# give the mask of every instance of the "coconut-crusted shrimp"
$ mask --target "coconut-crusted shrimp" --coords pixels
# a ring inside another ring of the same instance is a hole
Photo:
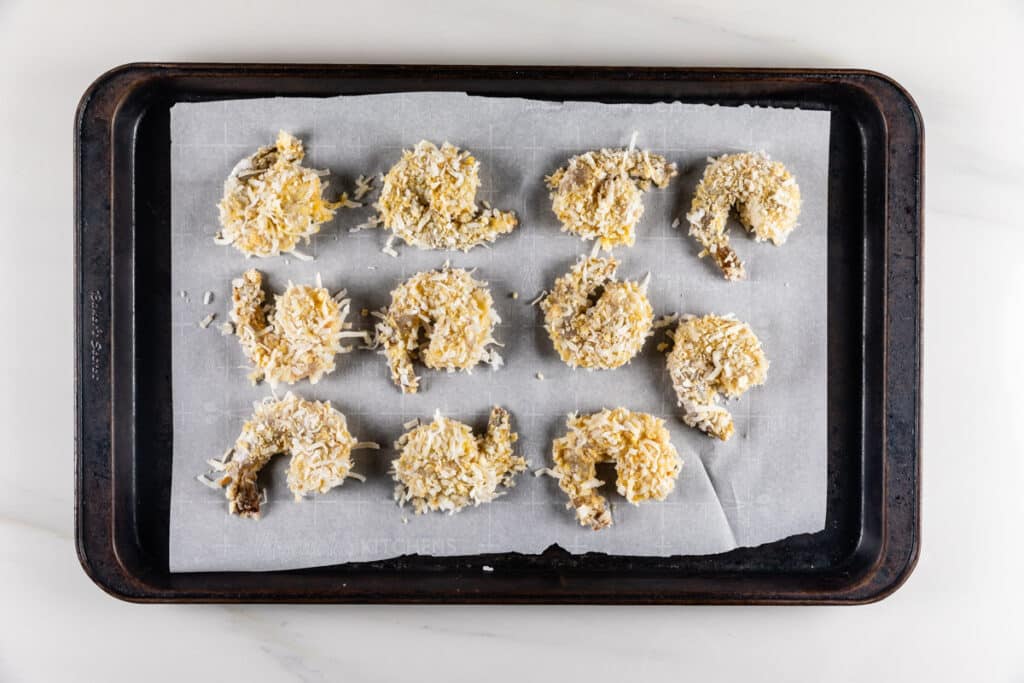
[[[266,306],[261,273],[254,268],[233,281],[231,320],[240,344],[254,367],[250,377],[254,384],[264,379],[273,387],[280,383],[293,384],[307,377],[312,384],[335,369],[335,355],[352,352],[352,347],[341,344],[343,338],[361,338],[369,342],[367,333],[350,331],[353,326],[346,321],[351,306],[344,289],[332,297],[322,285],[318,274],[317,287],[289,284],[284,293],[276,296],[273,306]]]
[[[668,163],[663,156],[630,147],[629,149],[591,151],[571,158],[565,167],[560,168],[545,179],[550,191],[553,211],[562,223],[562,230],[573,233],[587,240],[597,239],[602,249],[607,250],[619,245],[632,246],[635,241],[635,228],[644,211],[642,196],[653,185],[663,189],[677,173],[676,164]]]
[[[766,380],[769,363],[763,352],[760,341],[749,326],[731,316],[707,315],[703,317],[686,316],[671,335],[674,341],[674,348],[668,353],[667,366],[683,415],[684,422],[724,441],[734,433],[732,414],[718,404],[720,393],[729,398],[737,398],[752,387],[763,384]]]
[[[781,245],[796,226],[801,206],[800,190],[794,178],[781,162],[771,160],[765,152],[724,155],[716,159],[711,158],[695,193],[687,219],[690,225],[689,232],[702,246],[701,257],[710,254],[727,280],[739,280],[745,277],[744,265],[731,246],[725,229],[730,211],[735,206],[741,224],[754,235],[757,242],[770,240],[776,245]]]
[[[408,279],[391,292],[391,305],[378,315],[382,318],[376,325],[376,342],[382,345],[389,364],[392,380],[405,393],[416,393],[420,384],[412,363],[417,359],[428,368],[469,371],[482,361],[497,369],[502,359],[489,345],[497,343],[491,334],[500,319],[493,306],[493,301],[486,283],[476,280],[469,271],[446,266],[440,270],[423,272]]]
[[[223,196],[219,204],[221,230],[214,238],[218,244],[230,244],[247,256],[268,257],[293,251],[297,257],[303,256],[294,251],[301,239],[308,243],[311,236],[319,232],[320,226],[334,217],[337,207],[360,207],[343,193],[337,202],[328,201],[321,196],[327,185],[320,180],[329,172],[305,168],[301,163],[305,153],[301,141],[281,130],[274,145],[262,147],[254,154],[240,161],[224,183]]]
[[[481,211],[476,204],[476,194],[480,185],[479,162],[469,153],[446,142],[439,148],[431,142],[425,140],[418,143],[413,150],[404,150],[402,157],[385,175],[379,200],[375,205],[379,212],[377,220],[409,245],[424,249],[468,250],[486,242],[494,242],[499,235],[510,233],[518,224],[514,212],[503,212],[487,207]]]
[[[280,400],[269,398],[255,404],[253,416],[245,423],[233,447],[226,452],[224,459],[207,461],[215,471],[212,480],[200,474],[199,479],[208,486],[225,488],[230,514],[259,519],[263,496],[257,484],[258,472],[277,454],[291,454],[286,482],[296,501],[313,492],[323,493],[343,483],[346,478],[365,479],[352,471],[352,450],[379,447],[376,443],[360,442],[348,432],[346,417],[326,402],[304,400],[289,392]]]
[[[569,415],[567,421],[568,433],[552,442],[552,454],[555,467],[548,473],[558,479],[559,487],[570,497],[566,507],[574,510],[580,524],[599,531],[614,522],[606,500],[597,489],[605,483],[596,477],[596,464],[604,462],[615,462],[617,492],[635,505],[647,500],[663,500],[673,489],[683,463],[670,439],[663,420],[645,413],[630,411],[622,407],[611,410],[606,409],[590,415]]]
[[[563,361],[572,367],[611,369],[627,364],[640,350],[651,333],[653,318],[653,309],[647,297],[647,280],[640,282],[614,280],[618,262],[615,258],[584,257],[574,265],[569,273],[557,279],[550,293],[541,300],[540,305],[545,317],[545,326],[556,350]]]
[[[513,454],[513,445],[519,437],[511,428],[509,412],[495,405],[491,412],[485,436],[474,436],[470,427],[464,423],[436,414],[432,423],[415,426],[401,436],[394,445],[400,456],[392,462],[392,472],[396,485],[394,495],[399,504],[411,503],[417,515],[431,511],[456,512],[468,506],[489,502],[500,495],[498,486],[513,487],[515,475],[526,468],[526,460]]]

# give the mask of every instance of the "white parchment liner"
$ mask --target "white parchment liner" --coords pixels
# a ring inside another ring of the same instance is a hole
[[[557,103],[445,93],[408,93],[320,99],[286,98],[176,104],[172,110],[172,265],[174,446],[169,549],[171,571],[283,569],[379,559],[410,553],[448,555],[508,552],[538,553],[555,543],[570,551],[659,556],[716,553],[824,528],[826,502],[826,249],[829,112],[656,103],[642,104]],[[329,289],[349,288],[357,327],[372,325],[357,312],[382,307],[397,282],[421,270],[439,267],[448,259],[488,282],[503,322],[497,331],[506,365],[501,370],[449,375],[423,369],[421,393],[405,397],[390,383],[384,357],[366,350],[338,358],[339,369],[313,387],[305,381],[291,388],[305,398],[327,400],[347,415],[355,436],[385,444],[381,452],[358,451],[356,470],[368,477],[295,504],[283,480],[288,458],[279,457],[266,470],[269,503],[260,521],[230,517],[223,493],[205,488],[194,479],[234,441],[254,402],[271,392],[247,381],[246,360],[234,336],[220,336],[216,326],[228,319],[231,280],[249,267],[261,268],[274,292],[288,282],[311,283],[318,272]],[[657,313],[734,313],[754,327],[771,362],[768,382],[730,405],[737,424],[734,438],[723,444],[681,424],[656,334],[629,367],[603,372],[573,371],[559,361],[543,329],[539,308],[528,303],[592,245],[559,230],[542,178],[574,155],[594,148],[624,146],[636,130],[638,146],[663,154],[682,169],[668,189],[649,192],[635,247],[616,249],[621,278],[651,276],[650,297]],[[238,160],[272,141],[281,128],[304,139],[308,166],[331,169],[329,196],[353,188],[356,175],[382,172],[419,139],[446,140],[472,151],[481,162],[482,200],[517,213],[521,225],[513,234],[467,254],[421,251],[396,243],[399,259],[381,253],[385,231],[348,232],[373,214],[372,208],[342,209],[304,251],[315,256],[313,263],[286,256],[255,261],[213,242],[223,180]],[[483,428],[491,404],[508,407],[520,437],[518,448],[535,469],[550,464],[550,441],[563,432],[566,413],[620,406],[664,416],[685,463],[674,493],[665,501],[633,507],[608,487],[616,524],[598,533],[578,526],[553,478],[520,475],[517,486],[495,502],[458,513],[417,516],[394,505],[388,468],[404,421],[430,418],[435,409]],[[709,155],[763,149],[784,162],[799,181],[804,202],[800,225],[783,247],[755,243],[734,224],[733,241],[747,265],[748,281],[727,283],[686,234],[686,223],[673,230],[672,219],[684,215]],[[218,317],[208,329],[197,325],[210,312]]]

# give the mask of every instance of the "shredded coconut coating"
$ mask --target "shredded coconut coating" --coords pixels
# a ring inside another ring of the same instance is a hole
[[[701,257],[710,254],[727,280],[739,280],[745,278],[744,265],[730,245],[725,229],[730,211],[735,206],[741,224],[754,235],[757,242],[770,240],[776,245],[781,245],[796,226],[801,206],[801,195],[796,181],[781,162],[771,161],[765,152],[733,154],[711,159],[697,188],[687,218],[690,225],[689,232],[702,246]]]
[[[492,335],[495,325],[501,321],[493,307],[493,301],[486,283],[476,280],[469,271],[445,267],[441,270],[422,272],[410,278],[391,292],[391,303],[376,326],[376,341],[383,346],[389,365],[393,382],[405,393],[416,393],[420,384],[412,363],[417,360],[430,369],[459,370],[468,371],[481,362],[500,365],[500,357],[488,345],[496,343]]]
[[[606,500],[597,489],[605,483],[596,477],[596,464],[604,462],[615,462],[617,492],[634,505],[649,500],[663,500],[673,489],[683,463],[670,439],[663,420],[646,413],[634,412],[621,407],[613,410],[606,409],[590,415],[570,415],[567,420],[568,433],[554,440],[552,447],[554,465],[553,475],[557,478],[561,489],[570,497],[566,508],[573,509],[580,524],[598,530],[612,525],[612,515]]]
[[[326,288],[289,284],[284,293],[276,296],[273,306],[265,306],[265,293],[262,286],[262,273],[252,268],[233,282],[231,319],[241,346],[255,368],[250,377],[254,383],[264,379],[272,386],[282,383],[292,384],[307,377],[312,384],[335,369],[335,354],[351,352],[352,346],[342,346],[341,340],[346,337],[366,337],[363,333],[348,332],[353,326],[346,322],[350,308],[350,300],[342,296],[332,297]]]
[[[213,483],[225,488],[231,514],[254,518],[260,517],[262,497],[257,481],[258,473],[274,455],[282,453],[290,454],[287,484],[296,501],[313,492],[323,493],[342,484],[347,477],[363,478],[352,472],[351,452],[358,448],[377,448],[376,444],[358,442],[348,431],[346,417],[326,402],[304,400],[289,392],[281,401],[269,398],[255,404],[254,414],[244,425],[233,447],[224,461],[209,461],[218,472]]]
[[[653,310],[646,293],[647,282],[615,281],[618,262],[613,258],[587,257],[581,259],[567,274],[557,279],[551,291],[540,303],[545,319],[545,326],[556,350],[563,361],[572,367],[607,369],[617,368],[629,362],[639,351],[652,332]]]
[[[667,356],[667,366],[683,415],[684,422],[724,441],[730,438],[734,431],[732,415],[718,403],[721,394],[729,398],[737,398],[754,386],[763,384],[766,380],[769,363],[763,352],[760,341],[749,326],[731,316],[707,315],[703,317],[686,316],[671,335],[675,346]]]
[[[394,445],[400,456],[393,462],[393,477],[397,483],[394,495],[399,504],[411,503],[417,515],[431,511],[456,512],[468,506],[489,502],[502,494],[497,491],[499,486],[514,487],[514,476],[526,468],[526,460],[513,454],[513,445],[519,436],[511,429],[509,412],[499,407],[494,407],[491,412],[486,434],[475,438],[469,426],[455,420],[443,417],[438,413],[430,424],[417,426],[402,435]]]
[[[230,244],[247,256],[268,257],[293,251],[301,239],[308,243],[310,237],[318,232],[322,224],[332,219],[339,206],[357,206],[343,194],[338,202],[327,201],[321,196],[326,186],[320,178],[328,173],[303,167],[304,150],[301,141],[281,130],[274,146],[262,147],[253,155],[239,162],[225,182],[223,196],[219,204],[221,230],[214,239],[219,244]]]
[[[587,240],[598,239],[601,249],[608,250],[619,245],[632,246],[635,242],[635,227],[644,212],[642,196],[653,185],[663,189],[677,173],[676,165],[668,162],[661,156],[644,150],[626,149],[613,150],[603,149],[572,157],[567,164],[546,178],[554,212],[563,225],[562,230],[573,233]]]
[[[480,186],[479,163],[470,153],[446,142],[439,148],[425,140],[418,143],[413,150],[404,150],[402,157],[385,175],[379,200],[375,205],[379,212],[379,221],[407,244],[423,249],[468,250],[483,243],[494,242],[499,235],[510,233],[517,225],[516,214],[487,208],[481,211],[476,205],[476,194]]]

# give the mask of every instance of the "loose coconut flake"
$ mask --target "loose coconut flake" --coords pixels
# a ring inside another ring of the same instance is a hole
[[[354,199],[357,201],[361,200],[373,190],[373,177],[367,177],[361,174],[356,181],[356,188],[353,194]]]

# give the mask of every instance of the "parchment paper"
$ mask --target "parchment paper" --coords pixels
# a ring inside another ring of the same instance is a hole
[[[172,108],[173,468],[169,547],[171,571],[268,570],[381,559],[409,553],[451,555],[516,551],[535,554],[555,543],[570,551],[662,556],[715,553],[823,529],[826,509],[826,237],[829,112],[664,103],[639,104],[557,103],[445,93],[408,93],[322,99],[287,98],[177,104]],[[358,451],[356,468],[368,481],[351,480],[329,493],[294,503],[285,483],[287,457],[277,457],[264,474],[270,500],[260,521],[229,516],[223,492],[207,489],[194,478],[235,439],[254,402],[270,393],[268,386],[250,386],[238,341],[216,329],[229,316],[231,280],[250,267],[262,269],[272,290],[313,281],[318,271],[330,290],[349,288],[357,326],[371,327],[357,312],[387,305],[390,290],[402,279],[449,260],[488,281],[502,321],[496,335],[504,344],[505,368],[457,375],[421,369],[421,393],[405,397],[391,384],[384,357],[367,350],[338,358],[338,370],[314,386],[302,381],[292,389],[305,398],[327,400],[347,415],[355,436],[384,444],[382,451]],[[573,371],[559,361],[542,327],[541,311],[528,303],[593,244],[559,231],[542,178],[575,154],[601,147],[624,147],[636,130],[637,145],[665,155],[682,169],[668,189],[649,192],[635,247],[616,249],[620,277],[635,279],[651,271],[650,297],[657,313],[734,313],[756,330],[771,362],[768,383],[730,404],[737,434],[724,444],[682,424],[655,334],[631,365],[612,371]],[[477,199],[517,212],[521,225],[513,234],[466,254],[419,250],[396,243],[399,259],[381,253],[385,231],[348,232],[373,214],[372,208],[342,209],[304,251],[315,256],[313,263],[290,257],[247,260],[233,248],[213,244],[222,182],[238,160],[273,140],[281,128],[305,141],[308,166],[332,170],[330,195],[353,188],[356,175],[383,172],[419,139],[446,140],[472,151],[481,162],[482,190]],[[450,514],[417,515],[394,504],[388,467],[404,421],[430,418],[435,410],[482,428],[492,404],[507,406],[520,437],[518,448],[534,469],[550,464],[550,441],[563,432],[566,413],[620,406],[664,416],[685,463],[674,493],[665,501],[632,506],[607,486],[616,523],[601,533],[578,527],[555,480],[523,472],[516,487],[493,503]],[[735,223],[730,232],[750,275],[745,282],[727,283],[686,233],[685,213],[709,155],[763,149],[786,163],[799,182],[804,202],[799,226],[782,248],[756,243]],[[213,311],[218,319],[206,330],[197,323]],[[211,305],[203,305],[205,291],[215,294]]]

